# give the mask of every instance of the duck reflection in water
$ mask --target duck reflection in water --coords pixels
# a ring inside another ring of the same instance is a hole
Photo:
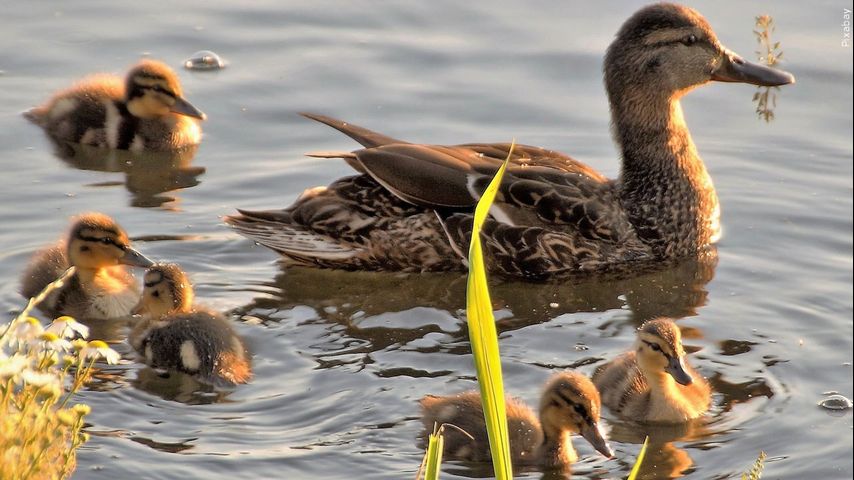
[[[232,390],[220,389],[212,385],[202,382],[192,376],[178,372],[161,372],[147,366],[137,370],[137,375],[131,382],[134,388],[151,394],[168,401],[173,401],[189,405],[200,405],[226,402]]]
[[[194,187],[200,183],[198,177],[206,171],[205,167],[191,165],[199,146],[194,145],[174,150],[137,152],[125,150],[110,150],[51,138],[56,156],[71,167],[81,170],[105,172],[121,172],[125,174],[124,182],[113,182],[96,184],[95,186],[108,186],[123,184],[132,196],[129,204],[134,207],[176,209],[180,199],[177,194],[178,190]]]
[[[499,330],[508,331],[550,321],[561,315],[582,312],[600,312],[616,309],[630,309],[628,321],[638,327],[646,319],[661,316],[677,318],[696,315],[698,308],[706,304],[708,293],[705,286],[713,279],[718,258],[713,248],[708,254],[696,259],[689,259],[669,268],[626,279],[591,278],[561,283],[535,283],[496,278],[490,278],[490,290],[494,309],[506,308],[512,313],[512,318],[499,319]],[[249,287],[254,292],[264,292],[237,312],[257,316],[263,321],[278,322],[276,316],[269,313],[306,305],[315,306],[321,319],[337,324],[343,324],[359,330],[359,320],[389,312],[399,312],[421,307],[448,312],[455,316],[465,305],[466,276],[454,273],[424,275],[365,272],[349,272],[296,267],[285,265],[273,281]],[[412,325],[401,324],[393,326],[403,331],[411,329]],[[390,287],[395,289],[395,295],[388,294]],[[461,339],[466,333],[460,330]]]

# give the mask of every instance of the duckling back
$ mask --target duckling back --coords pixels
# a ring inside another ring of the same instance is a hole
[[[425,431],[432,431],[434,425],[453,424],[466,432],[474,438],[470,438],[453,428],[446,428],[444,432],[444,454],[457,459],[480,462],[489,461],[491,457],[480,395],[476,392],[466,392],[457,395],[449,396],[426,396],[420,400]],[[507,397],[506,407],[512,463],[517,464],[533,464],[538,462],[537,449],[544,441],[540,422],[534,412],[520,401]]]
[[[224,318],[212,312],[197,311],[192,313],[180,313],[158,319],[143,319],[134,329],[129,339],[131,344],[150,366],[157,368],[173,369],[197,376],[204,381],[215,384],[230,385],[245,383],[252,378],[251,367],[247,350],[243,342]]]
[[[72,86],[56,93],[45,103],[26,112],[25,116],[34,123],[41,126],[51,138],[85,144],[106,147],[110,144],[109,136],[112,130],[117,131],[119,120],[116,104],[122,101],[124,94],[124,87],[122,79],[114,75],[98,74],[86,78]]]

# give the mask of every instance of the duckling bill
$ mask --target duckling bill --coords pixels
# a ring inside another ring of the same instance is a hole
[[[623,24],[605,55],[604,77],[611,110],[614,138],[621,151],[622,171],[618,179],[608,179],[583,163],[561,153],[532,146],[517,145],[482,233],[487,266],[496,274],[535,279],[613,272],[625,274],[702,254],[720,238],[720,208],[715,188],[684,121],[679,98],[709,81],[742,82],[770,86],[795,82],[791,74],[744,61],[722,45],[705,19],[695,9],[661,2],[641,9]],[[450,146],[410,143],[323,115],[303,114],[340,131],[365,146],[352,152],[318,152],[311,156],[343,159],[361,174],[343,178],[324,188],[310,189],[285,210],[243,211],[225,219],[240,233],[282,254],[289,263],[318,267],[357,270],[386,270],[415,272],[465,270],[474,205],[509,152],[509,144],[474,143]]]
[[[147,364],[155,368],[171,369],[194,375],[200,380],[214,385],[231,386],[248,382],[252,377],[249,354],[243,342],[222,315],[205,309],[194,304],[193,288],[186,275],[176,264],[158,264],[149,268],[144,277],[144,287],[141,300],[135,311],[142,316],[129,335],[129,342]]]
[[[547,382],[542,395],[538,416],[528,407],[516,399],[506,398],[506,407],[511,458],[514,465],[533,465],[548,469],[565,469],[579,457],[572,445],[571,434],[578,433],[603,455],[610,458],[613,454],[599,425],[600,399],[598,391],[587,377],[575,372],[563,372],[555,375]],[[443,397],[427,396],[421,399],[422,419],[426,433],[432,431],[434,425],[451,424],[466,432],[468,436],[454,429],[445,429],[444,454],[455,459],[483,462],[488,461],[491,456],[480,395],[474,391]]]
[[[114,75],[97,75],[86,78],[75,85],[57,93],[43,105],[32,109],[25,114],[31,121],[43,127],[52,139],[121,150],[144,151],[170,150],[199,144],[201,137],[200,120],[205,120],[205,115],[185,98],[178,78],[174,71],[162,62],[144,59],[130,69],[124,80]]]
[[[66,238],[36,253],[21,276],[21,294],[26,297],[34,297],[72,265],[76,268],[76,273],[62,288],[49,296],[39,307],[47,313],[54,315],[67,315],[80,319],[108,319],[128,316],[139,300],[139,288],[135,279],[128,270],[126,266],[147,267],[153,263],[133,248],[125,231],[109,216],[99,213],[87,213],[76,218]]]

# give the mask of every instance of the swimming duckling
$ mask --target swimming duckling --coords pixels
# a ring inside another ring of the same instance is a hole
[[[517,144],[482,236],[487,263],[494,272],[516,277],[541,278],[608,272],[637,272],[639,265],[660,265],[701,253],[720,238],[719,203],[712,181],[694,144],[683,117],[680,98],[689,91],[710,81],[739,82],[770,86],[794,83],[792,74],[748,62],[724,47],[704,18],[692,8],[662,2],[642,8],[624,23],[605,55],[605,83],[610,103],[614,136],[621,150],[622,170],[618,179],[611,180],[565,154]],[[410,143],[322,115],[303,114],[347,134],[366,148],[350,152],[318,152],[311,156],[344,159],[362,175],[340,179],[328,187],[308,190],[285,210],[244,212],[225,219],[240,233],[282,254],[291,263],[317,267],[366,270],[430,271],[465,270],[474,206],[510,150],[510,144],[468,144],[449,146]]]
[[[520,401],[508,397],[506,401],[509,441],[513,465],[536,465],[547,469],[565,467],[577,460],[577,455],[571,441],[571,433],[579,433],[599,452],[610,458],[613,454],[599,425],[600,411],[600,396],[593,383],[581,373],[567,371],[556,374],[547,382],[541,398],[538,418],[530,408]],[[466,392],[457,395],[447,396],[427,396],[421,399],[422,421],[426,431],[432,431],[435,425],[452,424],[467,432],[473,439],[454,429],[445,429],[444,454],[457,459],[473,461],[488,461],[491,457],[480,395],[476,392]]]
[[[634,350],[624,353],[614,360],[598,368],[593,375],[593,381],[601,393],[604,404],[616,414],[629,419],[645,422],[678,423],[699,417],[709,409],[711,404],[711,390],[707,381],[687,364],[678,326],[671,319],[662,318],[645,322],[638,330]]]
[[[192,285],[184,272],[176,264],[156,264],[145,273],[143,295],[135,312],[143,315],[129,335],[129,344],[144,358],[146,363],[155,368],[173,369],[198,376],[200,380],[215,384],[230,385],[245,383],[251,379],[252,373],[247,351],[242,341],[229,324],[221,315],[193,305],[194,294]]]
[[[127,270],[126,266],[148,267],[153,263],[131,247],[126,232],[109,216],[99,213],[87,213],[76,218],[66,239],[36,253],[22,275],[20,293],[26,297],[33,297],[71,266],[76,266],[76,272],[61,289],[52,293],[39,307],[48,314],[67,315],[81,319],[107,319],[128,316],[139,300],[139,288],[135,279]]]
[[[198,144],[201,138],[201,130],[198,120],[205,120],[205,115],[184,98],[179,80],[175,72],[162,62],[144,59],[131,68],[124,80],[114,75],[101,74],[86,78],[70,88],[60,91],[45,103],[26,112],[26,117],[43,128],[53,139],[116,149],[138,151],[175,149]]]

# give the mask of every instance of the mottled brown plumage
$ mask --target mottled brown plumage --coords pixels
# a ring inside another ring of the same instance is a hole
[[[571,433],[579,433],[604,455],[610,457],[612,453],[599,427],[600,401],[598,391],[587,377],[575,372],[562,372],[553,376],[544,387],[538,416],[527,406],[518,400],[507,397],[506,404],[511,455],[514,465],[534,465],[546,468],[564,468],[578,459],[572,444]],[[452,428],[445,429],[444,434],[445,455],[457,459],[484,462],[491,458],[480,395],[476,392],[467,392],[456,395],[448,396],[427,396],[421,399],[422,421],[426,432],[432,432],[434,425],[451,424],[465,431],[471,438]]]
[[[146,59],[139,62],[128,73],[125,80],[113,75],[101,74],[91,76],[64,90],[57,92],[46,103],[27,112],[26,117],[43,127],[51,139],[115,149],[144,151],[176,149],[198,144],[201,138],[201,130],[197,119],[204,119],[204,114],[193,106],[185,99],[177,75],[166,65],[160,62]]]
[[[672,320],[663,318],[645,322],[638,330],[638,337],[633,351],[624,353],[612,361],[599,367],[594,374],[593,381],[601,394],[603,404],[619,416],[642,422],[679,423],[699,417],[707,411],[711,404],[711,389],[707,381],[687,364],[678,326]]]
[[[20,292],[24,297],[34,297],[72,265],[76,267],[76,272],[63,287],[50,295],[38,308],[51,315],[67,315],[81,319],[106,319],[128,316],[139,298],[138,285],[126,266],[148,267],[152,263],[131,247],[127,234],[111,217],[100,213],[88,213],[76,217],[66,238],[37,252],[22,274]]]
[[[173,369],[197,376],[200,380],[217,385],[229,386],[250,382],[252,375],[249,354],[242,340],[223,316],[194,304],[193,287],[183,270],[175,264],[159,264],[150,268],[145,274],[143,295],[135,312],[142,316],[133,327],[128,339],[129,343],[149,365],[156,368]]]
[[[701,253],[720,235],[718,198],[685,124],[679,100],[687,91],[713,80],[779,85],[795,81],[789,74],[743,61],[720,44],[706,21],[693,9],[671,4],[646,6],[626,21],[606,54],[604,74],[612,113],[615,139],[621,148],[623,169],[619,178],[611,181],[567,155],[535,147],[517,145],[482,237],[488,267],[495,272],[512,276],[535,278],[578,275],[610,271],[625,272]],[[304,114],[310,118],[331,126],[361,143],[365,148],[352,152],[318,152],[315,157],[341,157],[363,175],[341,179],[328,187],[310,190],[286,210],[266,212],[244,212],[226,219],[237,231],[301,264],[346,269],[425,271],[464,269],[472,222],[472,208],[508,152],[508,144],[423,145],[406,142],[322,115]]]

